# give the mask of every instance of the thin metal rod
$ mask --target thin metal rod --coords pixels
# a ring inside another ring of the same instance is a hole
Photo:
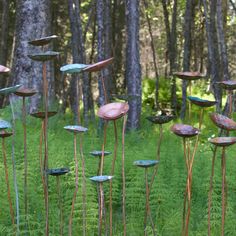
[[[13,172],[14,187],[15,193],[16,212],[16,218],[17,230],[16,235],[18,236],[20,233],[20,228],[19,230],[20,224],[20,220],[19,203],[19,197],[17,181],[16,173],[15,162],[15,116],[13,104],[12,100],[12,96],[10,94],[9,98],[12,115],[12,128],[14,131],[12,137],[12,152],[11,156]]]
[[[76,133],[74,133],[74,153],[75,169],[75,189],[72,201],[71,210],[69,221],[69,236],[72,236],[72,225],[73,217],[74,207],[76,199],[76,197],[78,190],[78,165],[77,152],[76,137]]]
[[[46,216],[45,235],[48,236],[49,234],[49,208],[48,189],[48,183],[46,170],[48,169],[48,140],[47,136],[48,122],[48,85],[46,73],[47,68],[46,67],[46,62],[43,62],[43,89],[44,107],[45,112],[44,137],[44,175],[46,187],[45,198]]]
[[[113,123],[114,125],[114,134],[115,138],[114,149],[114,154],[112,163],[112,167],[110,175],[113,176],[114,174],[115,164],[117,156],[117,149],[118,143],[117,128],[116,121],[115,119]],[[109,202],[110,224],[110,236],[112,236],[112,180],[110,180],[110,187]]]
[[[234,100],[232,98],[233,96],[232,91],[229,91],[229,95],[228,93],[229,99],[229,115],[228,115],[230,119],[232,115],[232,104],[233,106],[232,102]]]
[[[24,140],[24,197],[25,211],[25,215],[26,231],[27,229],[27,225],[28,211],[28,186],[27,182],[28,174],[28,166],[27,153],[27,149],[26,132],[26,112],[25,101],[25,97],[23,97],[22,108],[22,122],[23,126]]]
[[[123,227],[123,235],[126,236],[126,200],[126,195],[125,190],[126,192],[125,179],[125,146],[125,131],[126,127],[127,115],[125,115],[123,121],[122,138],[122,209]]]
[[[208,236],[212,235],[211,234],[211,222],[210,224],[211,210],[212,196],[213,186],[214,170],[215,163],[216,153],[217,147],[216,149],[216,145],[213,152],[212,165],[211,173],[210,182],[210,187],[208,195]]]
[[[80,134],[80,155],[82,163],[82,193],[83,209],[83,236],[87,235],[86,234],[86,183],[85,168],[85,164],[83,152],[83,137],[82,135],[84,134]]]
[[[221,164],[222,170],[222,221],[221,225],[222,225],[221,235],[223,236],[224,234],[225,217],[225,212],[226,208],[225,206],[226,202],[225,195],[226,177],[226,167],[225,152],[225,148],[227,147],[223,147],[222,150],[222,160]]]
[[[58,176],[56,176],[57,189],[58,199],[58,206],[60,210],[60,236],[63,236],[63,214],[62,201],[61,197],[60,184],[60,177]]]
[[[102,226],[103,216],[104,200],[103,185],[101,181],[99,184],[100,193],[99,196],[100,197],[99,204],[100,202],[99,211],[100,209],[99,214],[99,236],[102,236]]]
[[[104,78],[103,75],[101,76],[102,86],[103,90],[105,99],[105,104],[109,103],[108,102],[107,94],[105,86]]]
[[[4,164],[5,174],[5,179],[7,187],[7,193],[9,205],[10,212],[12,224],[15,232],[15,228],[14,226],[15,222],[14,217],[14,212],[11,199],[10,187],[9,183],[8,172],[7,162],[6,155],[5,142],[3,137],[2,140],[2,148]]]
[[[192,83],[193,82],[189,81],[189,96],[191,96],[192,91],[191,86],[192,88]],[[189,102],[189,121],[191,121],[191,102]]]
[[[104,134],[102,148],[101,164],[100,169],[100,175],[104,174],[103,173],[104,161],[104,154],[106,142],[106,135],[108,122],[106,121],[105,120],[104,129]]]

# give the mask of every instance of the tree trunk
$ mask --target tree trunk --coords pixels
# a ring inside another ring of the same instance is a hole
[[[127,84],[128,96],[132,98],[129,102],[129,106],[130,106],[128,115],[127,128],[128,130],[135,129],[139,128],[140,124],[141,107],[142,99],[141,95],[142,91],[141,84],[141,68],[140,64],[139,45],[139,0],[126,0],[126,20],[127,34],[126,57],[126,73],[125,73]]]
[[[20,0],[16,2],[16,21],[15,42],[15,46],[14,55],[11,78],[12,84],[21,84],[27,87],[33,87],[39,91],[39,93],[31,98],[31,111],[37,110],[42,96],[42,63],[31,60],[28,56],[28,54],[35,53],[41,51],[38,47],[32,46],[28,44],[28,41],[50,35],[51,25],[51,19],[50,0],[43,0],[39,1],[35,0],[28,1]],[[47,78],[49,85],[49,94],[53,93],[52,92],[53,86],[53,79],[50,75],[49,68],[50,70],[48,62],[47,65],[48,74]]]
[[[187,0],[186,5],[185,11],[184,28],[184,46],[183,65],[183,71],[189,71],[190,69],[191,49],[191,29],[193,18],[193,0]],[[182,105],[181,109],[180,118],[183,120],[185,116],[186,111],[186,107],[187,89],[187,82],[184,80],[183,79],[182,86]]]

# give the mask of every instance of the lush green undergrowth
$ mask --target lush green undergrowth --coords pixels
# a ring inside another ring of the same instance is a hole
[[[170,126],[178,120],[164,126],[164,134],[161,149],[161,156],[158,171],[150,197],[151,210],[158,235],[174,236],[181,235],[183,199],[186,181],[186,170],[183,156],[182,139],[176,136],[170,132]],[[143,235],[143,223],[145,207],[145,187],[144,170],[133,165],[134,160],[156,159],[156,150],[159,132],[158,125],[154,125],[148,122],[143,114],[142,127],[139,131],[126,134],[125,141],[126,203],[127,229],[127,235],[132,236]],[[15,140],[15,153],[17,177],[17,182],[19,190],[20,210],[20,235],[44,235],[45,220],[43,190],[40,174],[39,151],[39,142],[41,125],[38,119],[27,117],[28,172],[28,193],[29,197],[28,234],[24,230],[25,221],[24,212],[23,186],[24,180],[24,163],[23,130],[20,117],[16,121]],[[200,144],[196,156],[193,168],[192,209],[189,230],[189,235],[207,235],[207,204],[212,156],[212,148],[208,141],[209,136],[216,135],[218,131],[205,115],[203,128],[200,138]],[[50,119],[48,136],[49,156],[49,168],[70,167],[70,173],[61,177],[61,196],[63,204],[64,226],[64,235],[68,235],[68,224],[74,187],[73,135],[64,130],[63,126],[74,124],[70,115],[58,115]],[[83,135],[83,144],[86,168],[87,206],[87,235],[98,235],[98,210],[96,185],[88,179],[97,173],[98,160],[88,153],[94,150],[101,150],[102,138],[98,136],[96,125],[89,125],[89,131]],[[227,208],[225,228],[225,235],[234,235],[236,231],[236,186],[235,182],[236,172],[235,147],[229,147],[227,151]],[[121,207],[122,197],[121,156],[121,138],[122,122],[118,121],[119,142],[118,153],[113,182],[113,235],[122,235],[122,211]],[[221,169],[220,150],[218,150],[215,169],[214,190],[212,208],[212,235],[220,235],[221,225]],[[9,235],[13,234],[7,198],[3,161],[0,162],[0,170],[1,191],[0,198],[0,235]],[[60,235],[60,224],[56,178],[49,175],[49,211],[50,235]],[[82,195],[81,186],[82,180],[80,159],[79,170],[79,190],[75,206],[73,225],[73,235],[82,235]],[[15,197],[12,173],[11,150],[11,137],[6,142],[10,184],[12,192],[12,199],[15,207]],[[113,122],[109,122],[106,149],[113,152],[114,146]],[[105,157],[105,174],[110,174],[113,155]],[[108,200],[109,184],[104,184],[107,210],[108,213]],[[10,112],[3,110],[2,118],[10,120]],[[197,111],[192,119],[192,124],[197,126]],[[147,230],[152,236],[150,225]],[[151,178],[152,168],[149,172]]]

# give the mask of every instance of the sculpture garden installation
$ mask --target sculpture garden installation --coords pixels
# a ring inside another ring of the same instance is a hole
[[[184,198],[183,216],[182,229],[182,234],[187,236],[188,234],[188,229],[191,210],[191,197],[192,177],[192,172],[193,164],[196,152],[196,148],[194,148],[193,152],[191,155],[190,148],[190,143],[189,138],[196,136],[199,134],[199,129],[193,127],[189,125],[181,124],[176,124],[171,127],[171,131],[178,136],[183,138],[183,144],[185,163],[187,171],[187,180],[185,193]],[[186,203],[187,205],[187,214],[186,211]],[[197,138],[195,142],[198,142]],[[197,146],[195,143],[195,147]]]

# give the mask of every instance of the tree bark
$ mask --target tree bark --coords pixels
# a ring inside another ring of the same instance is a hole
[[[39,1],[35,0],[29,1],[20,0],[16,2],[16,20],[15,43],[14,56],[11,77],[12,84],[21,84],[27,87],[33,87],[38,90],[39,93],[31,98],[30,108],[31,112],[37,110],[40,104],[41,99],[42,95],[42,63],[31,60],[28,56],[28,54],[35,53],[41,51],[38,47],[32,46],[28,44],[28,41],[50,35],[51,31],[51,19],[50,0],[43,0]],[[49,94],[51,94],[53,89],[53,78],[49,75],[51,68],[49,68],[49,64],[47,62],[47,66],[48,74],[47,78],[49,85]]]
[[[127,33],[126,56],[126,73],[125,73],[127,84],[128,96],[133,98],[129,100],[129,109],[127,125],[128,130],[132,129],[136,129],[140,127],[141,104],[142,100],[141,95],[142,91],[141,84],[141,68],[140,64],[139,45],[139,0],[126,0],[126,21]]]

